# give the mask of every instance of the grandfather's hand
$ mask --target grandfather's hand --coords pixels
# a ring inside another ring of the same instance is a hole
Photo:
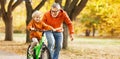
[[[52,30],[55,31],[57,30],[53,28]]]
[[[70,34],[70,38],[72,42],[74,39],[74,35],[72,34]]]
[[[61,29],[61,27],[57,28],[52,28],[53,31],[56,31]]]

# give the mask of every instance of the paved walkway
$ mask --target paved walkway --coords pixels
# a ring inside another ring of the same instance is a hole
[[[26,59],[26,56],[22,56],[21,54],[21,56],[16,54],[3,51],[0,50],[0,59]]]

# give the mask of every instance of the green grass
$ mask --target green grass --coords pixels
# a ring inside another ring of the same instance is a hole
[[[13,41],[19,42],[23,42],[23,44],[26,40],[26,34],[14,33],[13,36]],[[0,40],[4,40],[5,34],[6,33],[0,33]]]
[[[14,36],[17,37],[25,37],[27,35],[25,34],[21,33],[23,34],[19,33],[14,33]]]
[[[78,39],[77,40],[81,45],[81,43],[88,44],[94,44],[107,45],[120,45],[120,40],[118,39],[105,38],[104,39],[98,38],[77,38],[74,40]]]
[[[103,38],[93,38],[83,37],[85,38],[81,37],[83,38],[79,37],[80,38],[76,37],[75,37],[74,41],[76,42],[74,43],[81,44],[92,44],[105,45],[120,45],[120,39],[115,39],[107,38],[101,39]],[[25,42],[26,40],[26,34],[14,33],[13,37],[14,41],[19,41],[17,42],[21,41],[19,42]],[[4,33],[0,33],[0,39],[4,39],[4,35],[6,35]]]
[[[25,37],[27,35],[23,33],[21,33],[23,34],[19,33],[14,33],[13,36],[16,37]],[[0,33],[0,36],[3,37],[4,37],[5,33]]]

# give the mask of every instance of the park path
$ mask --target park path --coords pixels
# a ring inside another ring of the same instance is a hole
[[[17,54],[4,51],[0,50],[0,59],[26,59],[26,56],[21,55],[17,55]]]

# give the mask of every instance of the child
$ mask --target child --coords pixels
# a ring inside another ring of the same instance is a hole
[[[42,13],[39,11],[35,11],[34,13],[33,11],[32,18],[32,19],[28,25],[27,28],[30,32],[30,38],[32,41],[31,45],[29,49],[29,53],[32,54],[33,54],[33,48],[38,42],[42,36],[42,32],[36,31],[34,30],[55,30],[50,26],[46,25],[45,23],[41,21]]]

